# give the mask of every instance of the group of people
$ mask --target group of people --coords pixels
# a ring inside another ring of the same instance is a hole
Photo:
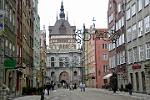
[[[80,82],[78,86],[77,83],[71,84],[70,82],[69,89],[70,90],[74,90],[78,88],[79,87],[81,91],[81,92],[85,92],[85,87],[86,87],[85,83]]]
[[[81,90],[81,92],[85,92],[85,83],[80,82],[79,86]]]
[[[69,86],[69,90],[72,90],[77,89],[77,84],[75,82],[74,84],[70,84]]]
[[[55,84],[56,83],[52,82],[45,85],[45,87],[44,94],[49,95],[49,92],[54,90]]]
[[[125,85],[125,90],[128,91],[130,96],[131,94],[132,96],[133,86],[129,81],[129,83]],[[114,93],[117,93],[115,92],[119,89],[117,89],[117,85],[114,85],[114,83],[111,87]],[[123,91],[124,89],[122,84],[120,90],[121,91]]]

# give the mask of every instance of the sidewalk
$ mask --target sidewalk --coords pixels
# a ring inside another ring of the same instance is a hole
[[[116,95],[127,96],[131,96],[129,97],[135,98],[139,100],[150,100],[150,95],[146,94],[138,93],[134,93],[133,91],[132,95],[128,95],[130,94],[127,92],[122,92],[118,91],[115,93],[112,92],[114,91],[110,91],[106,89],[102,89],[92,88],[87,88],[87,90],[94,90],[98,91],[109,94]]]
[[[30,96],[26,96],[18,97],[11,100],[41,100],[41,96],[39,95],[28,95]],[[44,100],[48,100],[49,96],[44,96]]]

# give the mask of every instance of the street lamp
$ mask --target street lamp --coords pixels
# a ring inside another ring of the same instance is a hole
[[[82,67],[78,67],[81,69],[82,77],[81,81],[84,82],[85,81],[84,78],[85,80],[84,76],[85,70],[84,71],[85,67],[85,64],[86,66],[85,61],[86,58],[85,55],[86,57],[85,52],[85,47],[86,43],[85,42],[90,40],[91,38],[91,32],[89,32],[89,30],[85,28],[85,24],[83,24],[83,30],[77,30],[74,38],[76,39],[77,43],[79,43],[81,45],[82,49],[82,53],[81,60],[82,58],[81,63]]]

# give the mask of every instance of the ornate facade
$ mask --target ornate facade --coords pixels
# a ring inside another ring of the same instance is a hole
[[[47,49],[47,70],[46,74],[47,78],[46,82],[52,82],[52,81],[61,86],[61,84],[65,83],[66,85],[72,83],[72,84],[77,83],[78,85],[79,81],[83,81],[83,67],[81,67],[80,59],[81,57],[81,52],[77,49],[76,44],[77,46],[76,42],[75,37],[74,39],[76,27],[74,26],[70,26],[69,21],[68,23],[68,18],[65,19],[65,16],[63,2],[61,4],[60,14],[59,15],[60,19],[57,18],[56,22],[54,26],[49,26],[49,46]]]

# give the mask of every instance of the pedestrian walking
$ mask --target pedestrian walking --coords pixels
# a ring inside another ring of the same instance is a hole
[[[73,89],[77,89],[77,84],[75,82]]]
[[[81,92],[83,91],[83,86],[81,81],[79,85]]]
[[[82,84],[83,92],[85,92],[85,83]]]
[[[49,91],[51,90],[51,84],[49,82],[46,86],[47,91],[47,95],[49,95]]]
[[[129,82],[127,86],[129,94],[130,95],[132,95],[132,89],[133,87],[131,83]]]
[[[116,92],[118,89],[117,76],[116,72],[115,74],[114,72],[110,78],[110,84],[114,94],[115,92],[116,94]]]

